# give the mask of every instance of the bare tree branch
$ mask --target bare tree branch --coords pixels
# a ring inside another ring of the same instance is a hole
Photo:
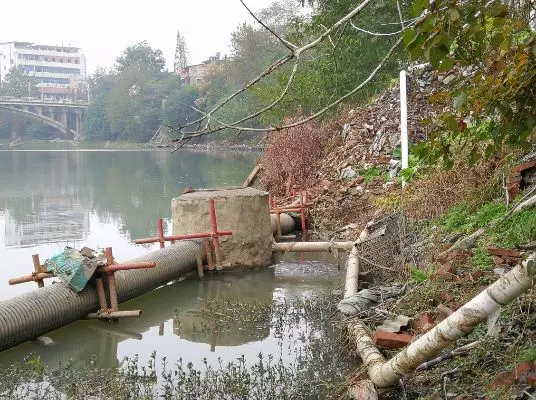
[[[282,38],[273,30],[261,21],[248,7],[243,0],[240,0],[241,3],[251,16],[262,26],[281,42],[284,46],[292,52],[296,49],[297,49],[297,46],[286,40]]]
[[[274,71],[282,66],[292,59],[297,58],[303,53],[313,48],[326,39],[331,33],[351,19],[359,13],[374,0],[365,0],[344,17],[338,21],[317,38],[311,42],[299,48],[290,49],[291,53],[283,57],[272,64],[262,73],[258,76],[250,81],[249,83],[226,98],[204,116],[183,126],[182,128],[186,128],[200,122],[202,122],[234,98],[238,96],[270,74]],[[208,125],[206,123],[199,133],[203,132],[207,132]]]
[[[211,115],[220,109],[231,100],[247,90],[248,89],[253,86],[265,77],[271,74],[272,72],[285,64],[293,58],[292,53],[281,58],[272,64],[264,71],[258,76],[253,79],[246,85],[229,96],[212,109],[207,115]],[[182,128],[186,128],[193,125],[204,121],[206,117],[202,117],[183,126]],[[202,129],[205,130],[206,126]]]
[[[350,19],[350,25],[356,30],[370,35],[377,36],[391,36],[399,34],[403,32],[407,29],[415,24],[415,22],[409,23],[406,27],[399,30],[395,32],[384,33],[376,32],[369,31],[364,29],[357,26]]]
[[[396,1],[397,5],[397,8],[399,16],[400,22],[400,24],[403,31],[405,29],[405,25],[404,25],[402,13],[399,0]]]
[[[393,45],[383,59],[378,64],[368,77],[355,88],[354,89],[309,117],[293,123],[276,127],[262,128],[251,128],[229,124],[223,122],[216,119],[209,114],[194,108],[197,111],[202,114],[207,118],[211,119],[221,125],[220,127],[215,130],[210,130],[202,132],[194,132],[186,133],[191,137],[198,137],[206,135],[225,128],[244,131],[255,132],[271,132],[290,128],[304,124],[318,117],[339,104],[360,90],[374,78],[379,71],[392,55],[398,46],[403,41],[401,36]]]

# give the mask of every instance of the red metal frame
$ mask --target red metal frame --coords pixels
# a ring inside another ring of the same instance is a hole
[[[308,220],[307,220],[309,208],[313,206],[313,204],[309,202],[309,194],[307,190],[298,189],[294,186],[292,189],[292,194],[291,199],[293,202],[298,194],[300,203],[299,205],[295,205],[277,206],[275,200],[275,196],[269,195],[269,199],[270,213],[276,214],[277,220],[277,232],[278,236],[281,236],[280,218],[280,214],[286,212],[299,212],[301,219],[301,229],[303,233],[307,233]]]
[[[163,223],[162,219],[158,219],[157,226],[158,235],[159,236],[134,240],[135,245],[136,244],[160,243],[161,248],[165,247],[165,242],[169,241],[173,244],[175,241],[193,239],[205,239],[204,245],[209,269],[213,268],[212,255],[210,245],[210,239],[212,242],[216,260],[215,259],[216,265],[221,265],[222,259],[221,255],[220,240],[220,236],[229,236],[234,233],[230,230],[225,230],[219,231],[218,229],[214,198],[209,200],[209,209],[212,231],[209,232],[164,236]]]

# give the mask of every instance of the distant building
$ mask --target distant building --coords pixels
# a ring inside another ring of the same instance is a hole
[[[179,74],[181,78],[181,81],[184,86],[188,86],[193,85],[198,86],[202,84],[206,71],[209,66],[215,65],[221,62],[220,52],[216,53],[216,56],[211,57],[207,60],[200,64],[192,65],[188,66],[180,71]]]
[[[7,74],[12,67],[23,66],[25,71],[31,76],[35,76],[42,98],[72,98],[79,83],[86,80],[86,59],[80,48],[68,46],[41,45],[25,42],[9,42],[0,44],[0,82],[4,81]]]

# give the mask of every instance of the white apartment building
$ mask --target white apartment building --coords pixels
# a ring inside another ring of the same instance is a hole
[[[34,76],[43,98],[70,98],[74,96],[78,83],[86,80],[86,59],[80,48],[64,46],[41,45],[25,42],[9,42],[0,44],[0,82],[4,81],[6,76],[11,68],[21,65],[29,75]]]

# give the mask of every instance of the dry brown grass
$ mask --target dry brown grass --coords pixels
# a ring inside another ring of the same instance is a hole
[[[477,207],[501,193],[501,170],[504,158],[496,157],[489,160],[478,162],[475,166],[470,167],[465,156],[462,153],[452,169],[448,170],[438,167],[408,185],[404,198],[404,207],[405,215],[416,220],[430,219],[441,215],[450,208],[462,201],[466,201],[472,206]]]
[[[289,188],[293,185],[300,187],[308,187],[314,183],[318,170],[319,164],[325,153],[325,147],[330,137],[331,129],[327,124],[321,125],[316,121],[312,121],[296,127],[275,132],[270,134],[268,145],[261,159],[263,169],[260,179],[262,186],[271,193],[277,195],[286,195]],[[302,119],[302,115],[284,120],[286,124]]]

